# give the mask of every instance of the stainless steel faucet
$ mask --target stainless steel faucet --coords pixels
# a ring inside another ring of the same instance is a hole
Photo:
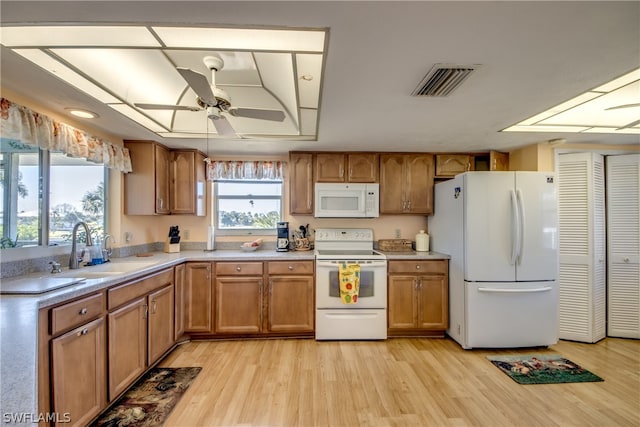
[[[113,251],[113,248],[110,246],[108,246],[108,240],[110,239],[112,243],[115,243],[115,240],[113,236],[109,234],[105,234],[104,238],[103,247],[103,251],[105,255],[103,258],[104,262],[105,262],[109,261]]]
[[[69,261],[69,269],[79,269],[79,260],[76,252],[77,244],[77,232],[79,227],[82,226],[84,227],[86,238],[86,247],[92,246],[91,234],[88,225],[84,222],[78,222],[74,227],[72,233],[72,244],[71,253]]]

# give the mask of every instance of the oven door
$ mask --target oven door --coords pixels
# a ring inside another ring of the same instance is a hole
[[[326,309],[330,308],[337,309],[382,308],[387,307],[387,264],[386,260],[348,260],[344,261],[332,260],[316,260],[316,309]],[[358,301],[354,304],[344,304],[341,300],[339,290],[339,265],[342,261],[351,264],[356,263],[360,265],[360,283]]]

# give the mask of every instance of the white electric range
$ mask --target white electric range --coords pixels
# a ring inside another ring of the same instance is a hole
[[[316,282],[316,340],[371,340],[387,338],[387,261],[385,255],[373,249],[373,229],[315,229]],[[339,267],[341,263],[360,265],[360,285],[357,304],[344,304],[340,298],[339,275]]]

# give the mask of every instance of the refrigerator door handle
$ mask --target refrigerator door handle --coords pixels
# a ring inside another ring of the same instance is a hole
[[[519,233],[520,228],[519,224],[518,205],[517,207],[516,195],[514,190],[510,190],[511,200],[511,250],[510,265],[514,265],[517,259],[518,255]]]
[[[521,189],[517,189],[516,192],[517,208],[519,216],[518,248],[517,251],[517,265],[521,264],[524,253],[524,238],[525,216],[525,212],[522,193]]]
[[[493,288],[479,287],[478,290],[479,292],[498,293],[535,293],[551,291],[554,288],[550,287],[535,288],[527,289],[517,289],[509,288],[511,289],[497,288]]]

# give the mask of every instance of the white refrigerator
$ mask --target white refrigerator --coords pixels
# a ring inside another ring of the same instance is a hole
[[[449,318],[448,334],[464,348],[502,348],[548,346],[558,342],[558,243],[556,187],[553,173],[535,172],[467,172],[435,185],[434,206],[435,214],[428,220],[432,250],[450,255]]]

